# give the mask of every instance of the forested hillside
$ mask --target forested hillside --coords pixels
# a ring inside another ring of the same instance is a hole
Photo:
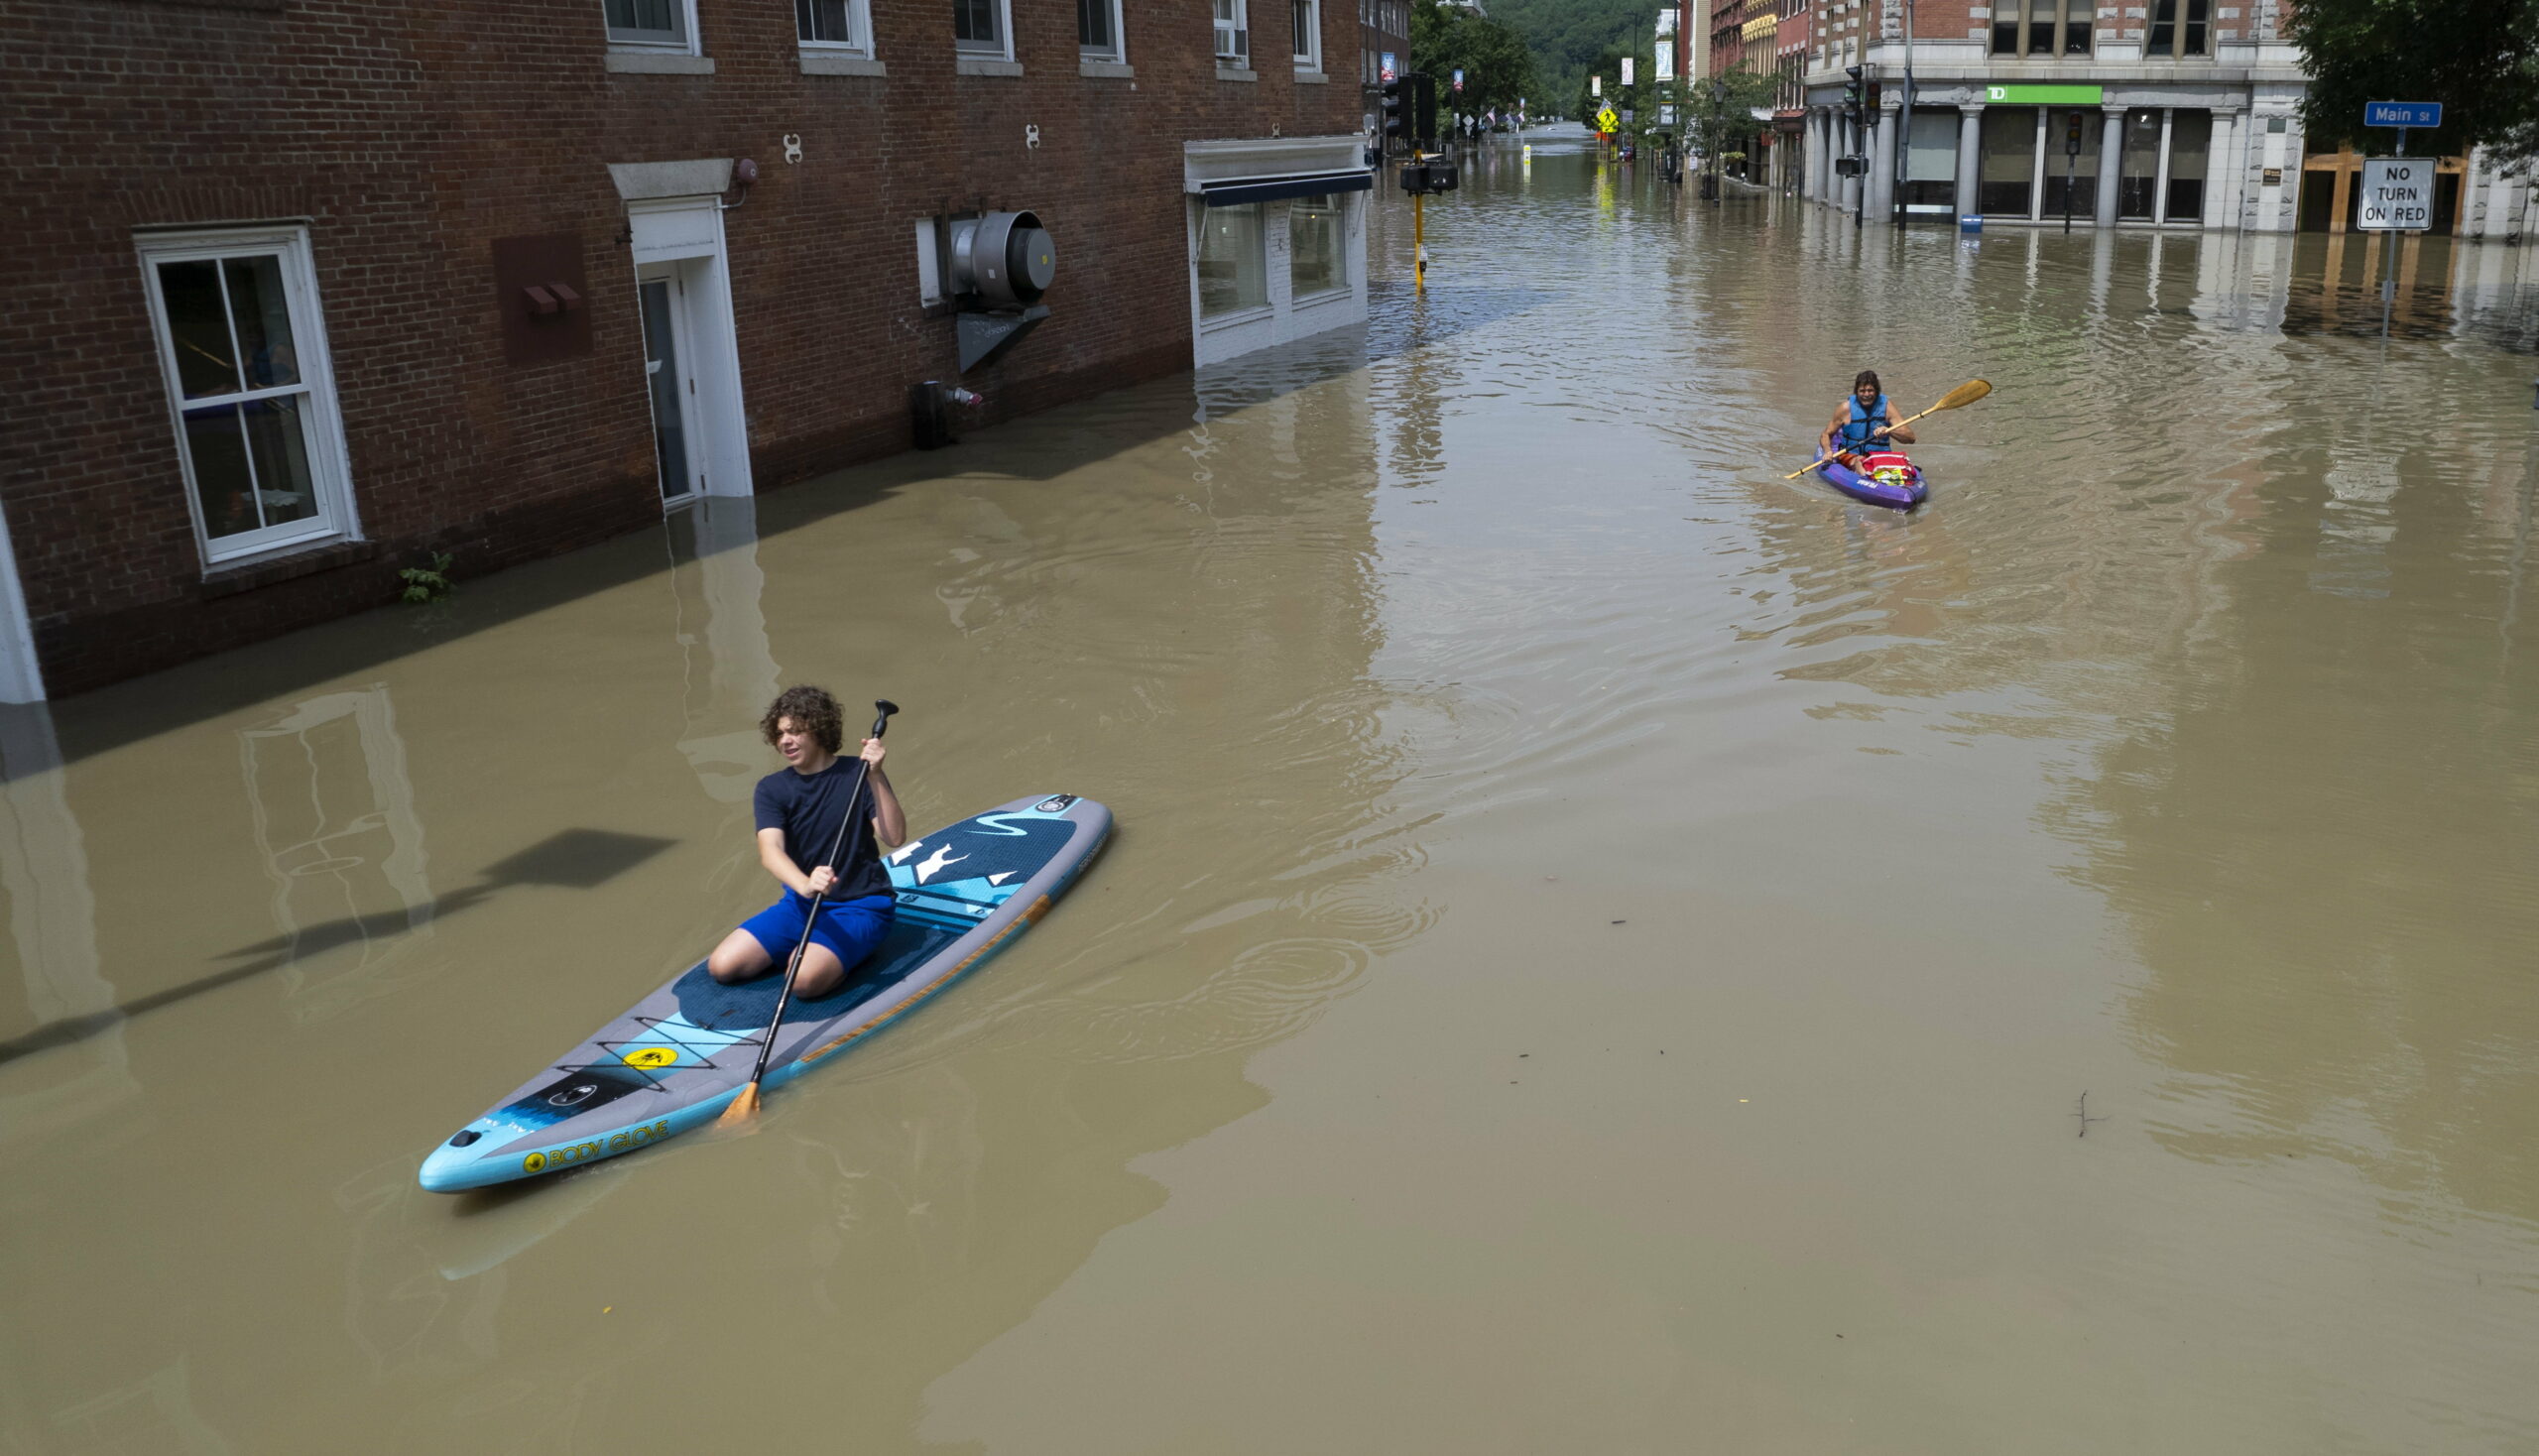
[[[1533,108],[1573,113],[1587,74],[1601,61],[1610,65],[1622,55],[1637,55],[1643,67],[1648,64],[1655,17],[1663,0],[1486,0],[1491,18],[1504,22],[1522,36],[1533,53],[1545,95]],[[1618,73],[1606,74],[1608,88],[1618,83]]]

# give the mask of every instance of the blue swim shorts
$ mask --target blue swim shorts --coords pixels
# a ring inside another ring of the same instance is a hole
[[[842,966],[851,970],[873,952],[894,920],[895,899],[888,895],[874,895],[851,901],[823,903],[810,938],[836,955]],[[782,971],[803,934],[810,898],[788,892],[772,905],[743,922],[742,927],[768,951],[778,971]]]

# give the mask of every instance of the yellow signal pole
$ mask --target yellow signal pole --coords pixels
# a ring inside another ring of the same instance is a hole
[[[1424,293],[1424,280],[1426,261],[1424,246],[1424,192],[1414,192],[1414,293]]]

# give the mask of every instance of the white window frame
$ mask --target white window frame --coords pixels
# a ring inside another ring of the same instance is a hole
[[[348,459],[307,228],[297,226],[144,233],[136,241],[187,509],[206,569],[360,538],[347,463]],[[184,398],[159,274],[161,264],[271,255],[279,258],[301,382],[294,386],[244,389],[232,395]],[[184,411],[295,394],[305,400],[305,447],[316,513],[310,517],[214,539],[207,534],[183,423]]]
[[[700,56],[694,0],[669,0],[674,26],[668,33],[620,29],[607,23],[605,8],[607,0],[602,0],[603,20],[610,48],[617,51]]]
[[[1014,50],[1011,0],[988,0],[996,17],[997,35],[993,43],[955,38],[955,52],[959,58],[976,60],[1013,61]]]
[[[1294,24],[1294,10],[1301,8],[1308,12],[1310,17],[1306,30],[1305,48],[1294,53],[1292,58],[1295,70],[1300,73],[1318,73],[1322,70],[1320,41],[1321,18],[1320,0],[1289,0],[1291,30]]]
[[[799,0],[795,7],[797,26],[797,47],[803,56],[873,58],[875,53],[869,0],[845,0],[851,37],[844,41],[821,40],[803,36],[800,32],[809,0]]]
[[[1247,69],[1251,66],[1250,30],[1247,0],[1212,0],[1213,49],[1216,64],[1225,67]]]
[[[1128,62],[1125,44],[1125,18],[1123,0],[1089,0],[1094,4],[1108,8],[1113,39],[1108,48],[1086,46],[1081,43],[1081,26],[1079,32],[1079,48],[1081,61],[1124,64]]]

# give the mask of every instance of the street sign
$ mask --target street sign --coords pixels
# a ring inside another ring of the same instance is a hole
[[[2437,167],[2434,158],[2375,158],[2362,161],[2358,229],[2415,231],[2431,228]]]
[[[2443,103],[2372,101],[2365,104],[2364,125],[2371,127],[2410,128],[2436,128],[2442,124]]]
[[[1613,132],[1619,129],[1620,119],[1612,107],[1608,106],[1599,111],[1596,118],[1598,131]]]

